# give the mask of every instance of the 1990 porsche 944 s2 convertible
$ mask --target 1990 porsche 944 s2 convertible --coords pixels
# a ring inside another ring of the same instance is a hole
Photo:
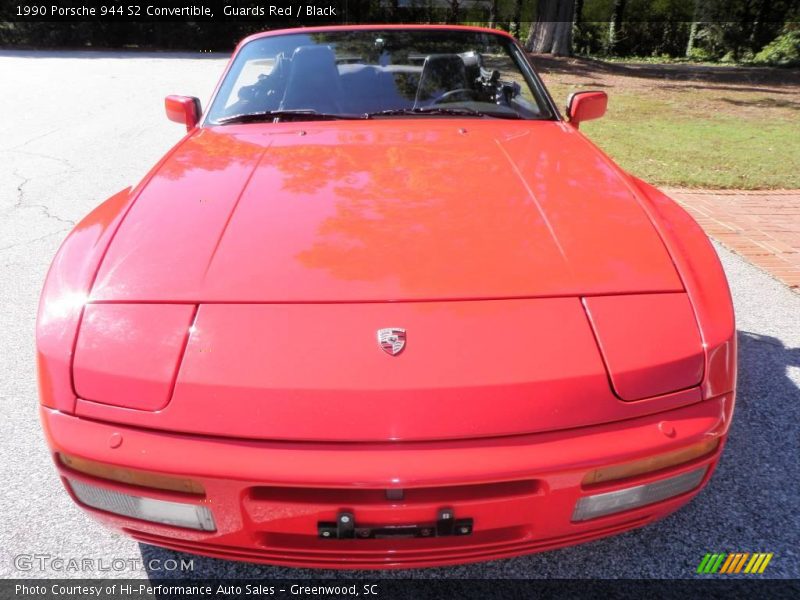
[[[196,98],[169,96],[167,116],[186,125],[188,133],[135,188],[117,193],[84,219],[67,238],[52,264],[41,299],[37,328],[41,415],[58,472],[72,498],[95,517],[145,543],[216,557],[296,566],[366,568],[438,565],[505,557],[579,543],[651,523],[687,503],[709,480],[723,448],[733,412],[736,363],[734,317],[727,282],[713,247],[695,221],[658,190],[621,170],[577,130],[581,122],[604,114],[607,96],[601,92],[574,93],[562,117],[514,38],[492,30],[435,26],[362,26],[276,31],[252,36],[240,43],[204,115]]]

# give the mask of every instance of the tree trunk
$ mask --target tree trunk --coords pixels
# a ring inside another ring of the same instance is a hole
[[[613,6],[606,47],[607,54],[614,54],[617,49],[618,40],[623,18],[626,2],[626,0],[614,0]]]
[[[699,25],[697,21],[693,20],[690,26],[689,34],[689,38],[687,44],[685,55],[688,59],[691,57],[694,46],[695,41],[697,36],[698,26]]]
[[[572,20],[569,21],[559,21],[555,32],[551,53],[555,56],[568,56],[571,54]]]
[[[450,8],[448,18],[448,23],[457,23],[459,18],[460,10],[460,4],[459,0],[450,0],[449,2]]]
[[[756,52],[760,49],[759,41],[766,4],[766,0],[760,0],[757,4],[755,17],[752,23],[752,27],[749,38],[749,43],[751,51]]]
[[[575,0],[575,6],[573,18],[571,35],[572,37],[571,44],[574,48],[576,44],[580,44],[583,40],[582,31],[582,15],[584,3],[584,0]],[[578,48],[578,53],[581,53],[581,48]]]
[[[575,9],[574,0],[538,0],[536,22],[532,26],[525,44],[526,51],[537,53],[547,53],[555,55],[571,55],[572,30],[575,17]]]
[[[691,56],[696,39],[702,12],[702,4],[704,0],[694,0],[694,4],[693,19],[690,26],[689,35],[685,55],[687,58]]]
[[[520,24],[522,8],[522,0],[515,0],[514,6],[514,10],[512,18],[512,22],[510,24],[510,32],[515,38],[519,39],[521,31],[520,30]]]
[[[492,0],[490,4],[489,13],[489,28],[495,28],[497,24],[498,8],[499,0]]]

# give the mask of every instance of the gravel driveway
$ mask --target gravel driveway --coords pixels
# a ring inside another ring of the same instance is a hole
[[[199,58],[186,55],[30,52],[0,51],[0,80],[5,83],[0,99],[0,374],[0,457],[0,481],[4,482],[0,503],[0,576],[7,577],[145,577],[145,569],[75,573],[50,569],[26,571],[15,568],[14,556],[38,554],[52,557],[136,560],[175,557],[173,553],[143,546],[102,529],[72,504],[56,478],[38,423],[34,357],[34,324],[37,298],[50,260],[70,227],[100,201],[139,179],[182,134],[181,126],[168,122],[163,114],[163,95],[181,93],[208,98],[225,62],[218,56]],[[738,403],[729,446],[710,485],[694,502],[666,520],[638,531],[574,548],[520,558],[466,566],[416,571],[414,577],[690,577],[705,552],[775,552],[765,576],[800,578],[798,547],[800,540],[800,462],[800,296],[723,249],[719,250],[733,289],[737,309],[741,359]],[[341,574],[266,567],[194,557],[194,575],[209,577],[300,577]],[[171,572],[151,570],[150,576],[170,576]],[[406,570],[388,576],[410,576]]]

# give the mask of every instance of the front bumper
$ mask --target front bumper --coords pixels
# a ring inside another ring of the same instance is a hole
[[[86,420],[42,407],[41,415],[52,451],[124,467],[188,477],[202,484],[206,491],[204,498],[105,481],[72,471],[56,460],[60,476],[116,491],[170,501],[204,504],[213,514],[216,532],[195,531],[117,516],[83,506],[95,517],[141,541],[181,551],[228,559],[303,567],[338,568],[391,568],[433,566],[501,558],[581,543],[641,526],[667,515],[689,501],[709,480],[724,445],[733,408],[732,393],[664,413],[605,425],[549,433],[489,439],[415,443],[280,443],[171,434]],[[632,510],[580,522],[571,520],[577,501],[583,497],[671,477],[707,466],[701,485],[677,497]],[[397,526],[434,521],[442,507],[452,508],[456,518],[471,518],[475,526],[470,535],[449,537],[366,539],[319,539],[318,523],[334,521],[343,509],[353,514],[359,523],[375,526]],[[679,466],[586,489],[581,482],[588,470],[673,450],[716,436],[723,441],[714,453]],[[403,499],[387,500],[386,490],[404,489]]]

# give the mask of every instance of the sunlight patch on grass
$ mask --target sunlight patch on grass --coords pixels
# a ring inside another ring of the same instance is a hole
[[[667,92],[660,90],[631,90],[619,91],[609,90],[609,109],[605,118],[583,124],[581,130],[625,169],[635,175],[657,185],[685,187],[751,189],[800,188],[800,103],[758,92],[722,92],[710,90],[696,91],[683,89]],[[556,84],[548,87],[562,107],[566,97],[574,88]]]

